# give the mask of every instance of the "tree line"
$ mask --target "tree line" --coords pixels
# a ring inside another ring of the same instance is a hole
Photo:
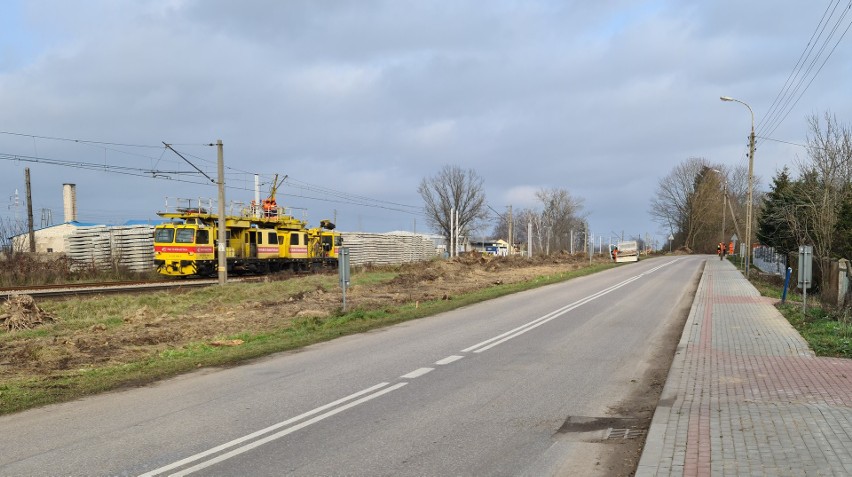
[[[776,172],[767,191],[759,191],[760,178],[755,177],[753,240],[785,254],[797,251],[799,245],[811,245],[817,258],[852,258],[852,130],[829,112],[821,117],[814,115],[807,118],[806,156],[796,160],[793,169],[787,166]],[[650,204],[650,214],[657,223],[672,232],[675,247],[686,247],[699,253],[712,253],[720,241],[727,242],[734,233],[744,241],[747,192],[747,169],[743,167],[732,168],[700,158],[689,158],[677,166],[661,180]]]
[[[588,224],[584,210],[584,200],[563,188],[541,188],[534,194],[541,208],[525,208],[515,211],[499,212],[487,205],[483,179],[472,169],[464,169],[456,165],[446,165],[433,176],[423,178],[417,190],[423,199],[428,224],[435,231],[447,237],[451,235],[453,216],[457,224],[459,236],[471,239],[484,236],[489,227],[491,231],[490,240],[502,239],[513,244],[532,244],[535,254],[548,254],[572,249],[571,239],[575,248],[581,250],[588,233]],[[532,225],[532,237],[528,236],[528,224]]]

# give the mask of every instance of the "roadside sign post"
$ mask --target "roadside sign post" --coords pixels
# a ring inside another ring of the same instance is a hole
[[[798,287],[802,288],[803,296],[803,314],[806,314],[807,289],[811,287],[812,279],[812,246],[804,245],[799,247],[798,282]]]
[[[349,247],[340,247],[339,252],[339,280],[342,291],[342,309],[345,313],[347,309],[346,304],[346,291],[350,283],[350,262]]]

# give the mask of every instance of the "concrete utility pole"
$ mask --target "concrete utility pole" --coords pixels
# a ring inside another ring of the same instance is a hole
[[[508,240],[507,239],[508,245],[508,255],[512,255],[513,247],[513,224],[512,209],[512,205],[509,205],[508,208]]]
[[[450,213],[450,221],[448,242],[448,258],[453,258],[453,248],[454,226],[454,220],[455,208],[451,208]]]
[[[727,207],[727,187],[728,183],[726,178],[722,177],[722,171],[715,169],[711,169],[719,174],[721,180],[723,180],[723,199],[722,222],[722,228],[720,234],[720,243],[727,247],[728,242],[725,236],[726,221]]]
[[[532,256],[533,251],[532,232],[532,224],[531,220],[529,221],[528,222],[527,239],[528,247],[528,257],[531,258]]]
[[[36,250],[35,238],[34,231],[34,224],[32,202],[30,174],[30,170],[27,166],[25,170],[26,198],[27,203],[28,225],[29,252],[34,253]]]
[[[574,231],[572,228],[570,231],[570,241],[569,239],[570,246],[569,244],[570,250],[570,254],[573,255],[574,253],[574,238],[573,233],[574,235]]]
[[[454,244],[455,248],[456,256],[458,256],[459,242],[459,238],[461,237],[460,224],[460,211],[456,208],[455,221],[455,226],[454,224],[455,229]]]
[[[727,96],[723,96],[719,98],[723,101],[731,101],[740,103],[747,107],[751,115],[751,131],[749,137],[749,165],[748,182],[746,230],[745,271],[746,276],[748,279],[750,271],[751,251],[752,215],[753,191],[753,170],[755,147],[754,114],[752,108],[745,102]]]
[[[224,159],[223,156],[223,144],[221,139],[216,141],[217,149],[217,160],[218,178],[217,182],[218,190],[218,261],[218,273],[219,285],[224,285],[227,280],[227,257],[225,205]]]
[[[727,240],[725,236],[726,220],[727,210],[727,181],[726,179],[723,189],[723,193],[722,230],[721,235],[722,233],[721,242],[727,247]]]

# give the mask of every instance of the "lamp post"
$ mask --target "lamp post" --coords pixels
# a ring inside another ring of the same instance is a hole
[[[751,132],[749,138],[749,163],[748,182],[746,238],[746,246],[745,267],[746,277],[749,277],[751,258],[751,240],[752,218],[753,186],[753,166],[755,150],[754,115],[752,108],[745,102],[726,96],[720,96],[721,101],[730,101],[737,102],[746,106],[751,114]]]

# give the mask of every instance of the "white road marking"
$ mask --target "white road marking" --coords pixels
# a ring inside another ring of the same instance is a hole
[[[218,446],[146,473],[140,475],[139,477],[151,477],[182,466],[242,443],[298,421],[368,393],[372,392],[389,385],[390,383],[384,382],[352,394],[294,417]]]
[[[465,356],[453,355],[435,362],[436,365],[444,365],[449,364],[461,359]]]
[[[276,424],[165,466],[140,475],[139,477],[152,477],[205,458],[301,420],[332,408],[334,409],[268,436],[252,442],[173,474],[171,476],[185,476],[236,456],[280,438],[332,416],[405,386],[408,382],[402,382],[389,387],[390,383],[384,382],[337,400]],[[568,305],[509,331],[465,349],[461,351],[480,353],[544,324],[582,305],[592,301],[675,262],[681,259],[675,259]],[[420,368],[400,377],[407,379],[413,379],[431,372],[435,368]],[[452,355],[436,362],[435,365],[446,365],[465,357],[458,355]],[[334,407],[360,397],[361,398],[339,407]]]
[[[558,317],[581,306],[637,280],[662,268],[680,260],[680,258],[653,268],[643,273],[627,279],[610,287],[583,298],[575,302],[553,311],[532,321],[501,334],[462,350],[462,352],[469,352],[480,353],[521,335]]]
[[[423,367],[425,368],[420,368],[402,376],[399,378],[408,379],[413,379],[419,377],[428,373],[434,370],[434,368],[429,368]]]
[[[409,383],[403,382],[374,393],[315,417],[309,420],[293,426],[266,437],[253,442],[179,472],[170,475],[173,477],[182,477],[203,469],[241,454],[265,444],[278,439],[310,425],[368,401],[376,398],[400,388]]]

